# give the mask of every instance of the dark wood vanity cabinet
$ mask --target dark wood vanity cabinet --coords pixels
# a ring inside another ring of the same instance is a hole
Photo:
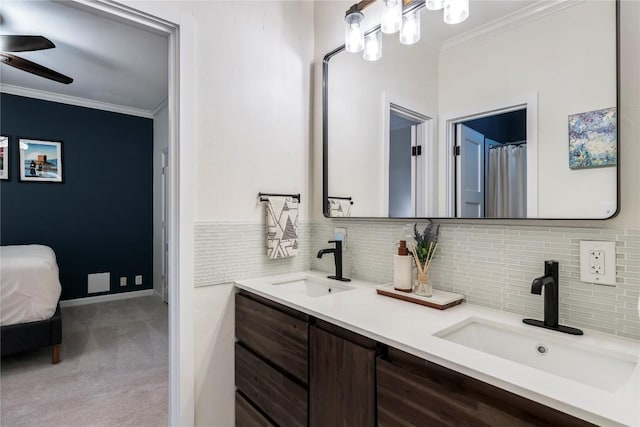
[[[308,316],[302,313],[253,295],[238,293],[236,297],[236,328],[236,338],[256,354],[290,374],[302,383],[307,384],[308,378]]]
[[[401,427],[446,426],[451,427],[594,426],[582,420],[449,369],[376,342],[370,339],[247,292],[236,293],[236,336],[238,340],[235,347],[236,407],[236,427],[300,426],[321,427]]]
[[[236,396],[236,427],[244,427],[278,425],[283,426],[308,426],[308,316],[258,296],[246,293],[238,293],[235,298],[236,306],[235,316],[236,324],[235,366]]]
[[[395,349],[389,348],[387,357],[377,361],[377,403],[378,427],[403,426],[446,426],[503,427],[546,426],[550,427],[595,426],[584,421],[499,388]]]
[[[319,326],[310,326],[310,411],[309,426],[314,427],[339,426],[374,427],[376,422],[375,393],[375,381],[376,343],[370,340],[323,322],[319,322]],[[352,342],[347,338],[355,338]]]

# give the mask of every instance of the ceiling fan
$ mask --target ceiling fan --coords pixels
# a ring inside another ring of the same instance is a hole
[[[18,52],[35,51],[55,48],[55,44],[43,36],[21,35],[0,35],[0,62],[27,72],[52,80],[65,84],[69,84],[73,82],[72,78],[33,62],[14,55],[8,52]]]

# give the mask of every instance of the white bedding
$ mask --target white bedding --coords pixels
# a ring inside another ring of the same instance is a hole
[[[18,246],[0,246],[0,322],[1,326],[48,319],[54,315],[61,292],[58,268],[54,251],[49,247],[41,245],[20,245]]]

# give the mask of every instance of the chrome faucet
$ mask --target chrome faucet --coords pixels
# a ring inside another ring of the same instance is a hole
[[[559,291],[558,287],[559,279],[559,263],[555,261],[545,261],[545,274],[533,280],[531,288],[531,294],[541,295],[544,287],[544,321],[532,319],[523,319],[524,323],[531,325],[545,328],[575,335],[582,335],[583,333],[580,329],[559,325]]]
[[[335,243],[335,248],[322,249],[317,253],[317,258],[322,258],[322,256],[326,254],[332,253],[334,254],[335,270],[335,275],[331,276],[327,276],[328,278],[345,282],[349,282],[351,280],[348,278],[344,278],[342,275],[342,241],[338,240],[332,240],[327,243]]]

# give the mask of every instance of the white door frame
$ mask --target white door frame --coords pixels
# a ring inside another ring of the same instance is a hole
[[[381,187],[383,191],[381,203],[381,212],[383,216],[387,217],[389,213],[389,169],[390,147],[390,113],[393,111],[401,114],[412,120],[419,122],[424,125],[424,131],[416,133],[416,143],[423,146],[422,166],[421,170],[425,171],[424,176],[419,178],[424,179],[426,194],[435,196],[435,167],[429,167],[435,160],[435,144],[431,143],[435,138],[433,126],[433,115],[421,112],[405,100],[400,100],[383,92],[382,97],[382,127],[381,132],[382,138],[381,179]],[[418,212],[430,212],[435,201],[435,197],[415,197]],[[412,194],[416,193],[413,180],[412,181]]]
[[[439,192],[438,217],[455,217],[455,158],[453,153],[455,141],[455,125],[466,121],[519,110],[526,108],[527,145],[527,218],[538,218],[538,97],[536,93],[529,95],[524,95],[514,99],[506,100],[487,105],[473,107],[461,112],[441,114],[439,121],[439,181],[443,190]]]
[[[73,0],[75,4],[95,14],[102,14],[167,36],[169,41],[168,115],[169,119],[169,191],[167,227],[169,239],[168,269],[169,303],[169,396],[168,425],[194,426],[195,395],[193,317],[193,242],[194,238],[193,223],[193,187],[195,180],[190,172],[194,155],[195,125],[195,83],[196,60],[194,48],[195,42],[195,26],[192,18],[172,2],[139,2],[125,0],[131,7],[108,0]]]

